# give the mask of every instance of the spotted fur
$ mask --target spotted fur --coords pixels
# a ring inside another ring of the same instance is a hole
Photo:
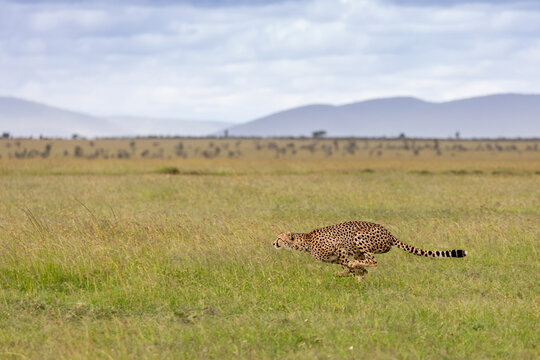
[[[387,230],[382,226],[374,223],[361,221],[351,221],[314,230],[309,233],[294,233],[288,232],[279,234],[273,245],[278,249],[283,247],[310,253],[316,259],[322,261],[341,265],[345,270],[338,275],[353,275],[359,279],[368,272],[364,267],[378,266],[374,254],[386,253],[394,246],[413,254],[420,256],[441,258],[448,257],[463,257],[467,255],[466,250],[431,251],[419,249],[398,240]],[[351,256],[355,260],[350,260]]]

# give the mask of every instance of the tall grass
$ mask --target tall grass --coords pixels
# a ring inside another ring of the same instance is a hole
[[[200,161],[197,172],[173,176],[131,171],[116,175],[41,174],[16,168],[0,177],[0,353],[2,357],[59,358],[501,358],[538,358],[539,287],[538,240],[540,236],[540,176],[528,173],[497,174],[468,172],[457,174],[430,168],[431,176],[407,170],[335,171],[323,165],[288,163],[292,171],[282,171],[272,164],[263,171],[246,161],[228,162],[228,170],[220,173],[205,171],[206,161]],[[401,240],[424,249],[465,248],[470,255],[463,259],[424,259],[396,250],[378,257],[379,267],[371,269],[364,282],[333,276],[338,267],[317,262],[302,253],[275,251],[271,246],[277,232],[302,231],[355,218],[382,223]]]

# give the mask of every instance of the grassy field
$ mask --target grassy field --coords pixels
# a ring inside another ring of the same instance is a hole
[[[56,142],[47,157],[19,158],[7,155],[17,140],[2,141],[0,166],[0,358],[204,358],[303,358],[539,359],[540,355],[540,268],[538,245],[540,238],[540,151],[534,150],[534,142],[516,144],[517,150],[472,150],[478,143],[465,143],[469,150],[448,152],[441,141],[442,153],[404,149],[369,155],[369,150],[349,153],[334,152],[328,157],[321,151],[306,157],[260,152],[258,157],[246,149],[237,157],[178,156],[114,158],[65,156]],[[466,249],[470,255],[463,259],[431,259],[416,257],[397,249],[377,257],[380,266],[371,269],[364,282],[334,276],[340,267],[316,262],[306,254],[276,250],[271,246],[277,233],[284,231],[302,232],[347,220],[367,220],[382,224],[401,240],[426,250]],[[25,140],[42,150],[47,141]],[[75,143],[65,143],[70,150]]]

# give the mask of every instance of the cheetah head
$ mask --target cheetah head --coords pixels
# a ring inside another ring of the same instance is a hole
[[[289,232],[284,232],[286,233],[280,233],[277,237],[273,244],[276,249],[280,249],[283,247],[287,249],[295,248],[294,247],[294,237],[293,233]]]

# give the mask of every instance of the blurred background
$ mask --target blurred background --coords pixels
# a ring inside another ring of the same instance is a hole
[[[327,0],[253,1],[242,0],[220,1],[66,1],[58,0],[30,1],[0,0],[0,130],[5,137],[70,137],[199,136],[247,136],[481,138],[540,137],[540,125],[540,4],[535,1],[504,0],[494,1],[459,0],[451,1],[396,0],[334,1]]]

